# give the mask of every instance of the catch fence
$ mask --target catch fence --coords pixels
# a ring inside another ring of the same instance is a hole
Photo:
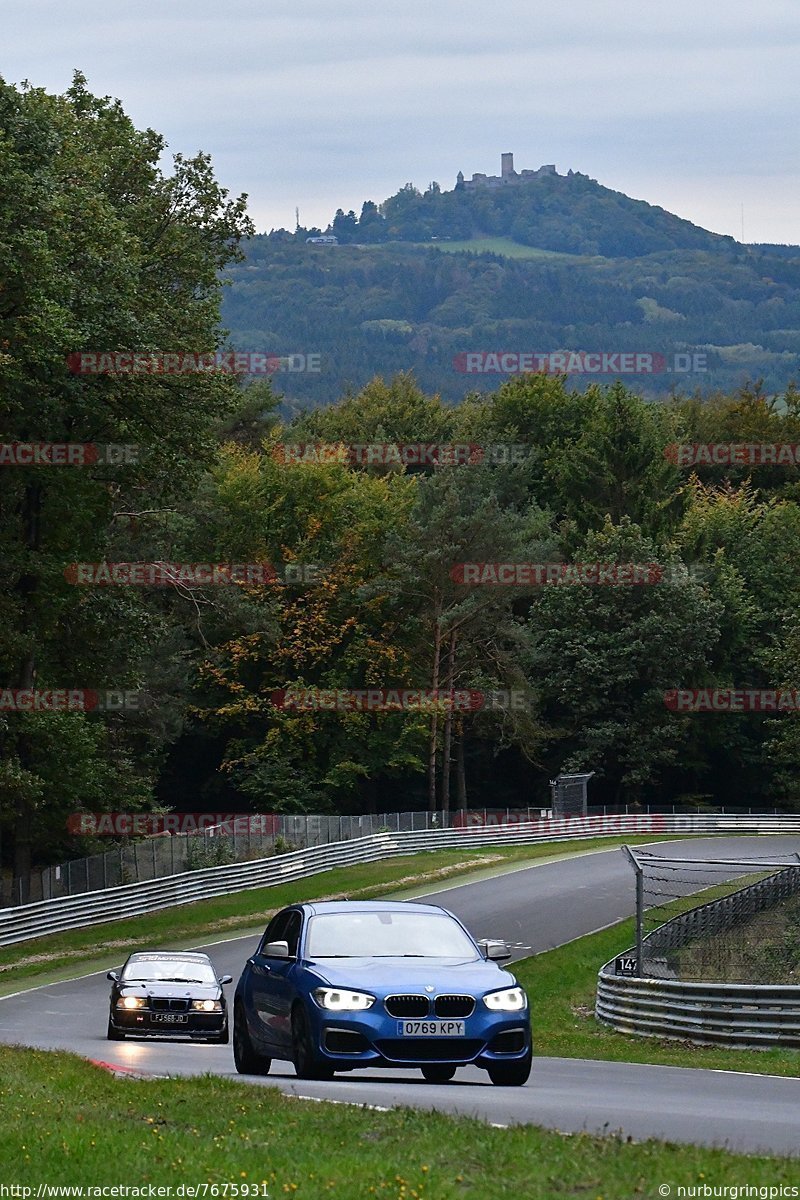
[[[621,1032],[690,1040],[703,1044],[742,1047],[782,1045],[800,1047],[800,853],[778,860],[777,855],[735,860],[672,859],[625,847],[636,873],[636,945],[602,966],[597,983],[596,1017]]]

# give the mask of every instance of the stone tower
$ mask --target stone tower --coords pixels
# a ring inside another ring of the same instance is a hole
[[[509,180],[514,177],[513,153],[501,153],[501,176],[503,180]]]

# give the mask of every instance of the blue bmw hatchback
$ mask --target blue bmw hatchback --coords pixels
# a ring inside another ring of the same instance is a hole
[[[332,1078],[334,1072],[370,1067],[418,1067],[429,1082],[447,1082],[461,1065],[473,1064],[486,1069],[493,1084],[512,1086],[524,1085],[530,1073],[532,1050],[527,996],[513,975],[495,961],[510,956],[503,942],[476,943],[454,915],[437,906],[410,902],[339,901],[299,904],[284,909],[270,921],[256,953],[247,961],[235,992],[233,1041],[236,1069],[243,1074],[267,1074],[273,1058],[292,1061],[300,1079]]]

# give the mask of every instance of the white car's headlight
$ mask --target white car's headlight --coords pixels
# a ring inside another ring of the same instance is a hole
[[[316,1002],[320,1007],[329,1011],[348,1012],[364,1011],[370,1008],[375,1002],[375,997],[369,994],[345,989],[327,988],[322,987],[315,990],[313,995]]]
[[[118,999],[116,1007],[130,1010],[142,1008],[146,1007],[147,1003],[145,998],[131,995],[127,995]]]
[[[218,1012],[222,1010],[222,1005],[220,1000],[215,1000],[208,999],[204,1000],[192,1000],[191,1007],[193,1011]]]
[[[521,1012],[527,1007],[527,999],[522,987],[513,987],[487,994],[483,998],[483,1002],[489,1010],[499,1012]]]

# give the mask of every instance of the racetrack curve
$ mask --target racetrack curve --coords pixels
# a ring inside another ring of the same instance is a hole
[[[379,1106],[408,1105],[476,1116],[497,1124],[532,1123],[564,1131],[621,1132],[638,1140],[649,1137],[706,1145],[724,1145],[737,1151],[800,1154],[800,1079],[613,1062],[538,1058],[525,1088],[493,1088],[483,1070],[461,1067],[452,1083],[437,1086],[423,1082],[417,1070],[357,1070],[327,1082],[298,1081],[290,1064],[277,1061],[268,1077],[246,1077],[255,1084],[278,1087],[291,1095]],[[476,882],[452,885],[427,897],[456,913],[476,937],[504,937],[514,948],[514,958],[523,958],[603,927],[633,913],[633,874],[622,850],[607,850],[518,869]],[[217,1074],[236,1077],[230,1046],[212,1046],[175,1039],[107,1041],[105,1035],[109,985],[103,972],[0,998],[0,1040],[6,1043],[69,1050],[124,1071],[158,1075]],[[800,837],[717,837],[656,844],[655,853],[690,858],[785,855],[800,851]],[[249,935],[206,946],[219,973],[237,976],[257,941]]]

